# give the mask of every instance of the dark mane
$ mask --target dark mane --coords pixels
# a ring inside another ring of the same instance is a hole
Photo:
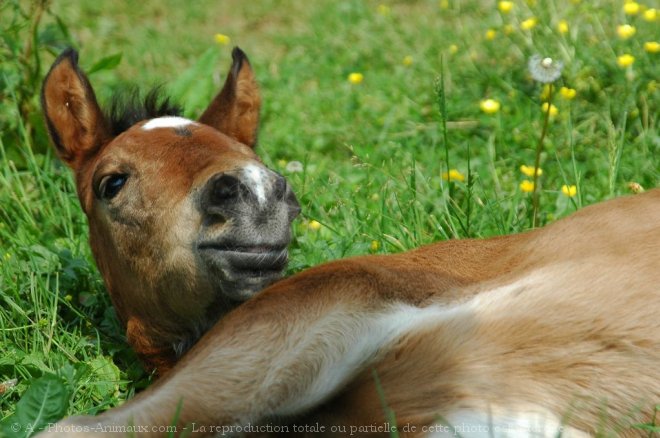
[[[161,87],[155,87],[148,92],[143,98],[138,88],[133,88],[126,92],[123,92],[113,96],[106,114],[106,120],[108,121],[110,130],[113,136],[121,134],[139,121],[165,116],[181,116],[183,111],[181,106],[172,102],[169,97],[163,96]]]

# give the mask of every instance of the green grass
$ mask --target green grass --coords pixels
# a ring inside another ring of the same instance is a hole
[[[518,187],[525,178],[519,166],[533,164],[543,122],[541,88],[528,74],[527,61],[534,53],[563,60],[565,67],[554,88],[569,87],[578,91],[573,101],[553,96],[559,113],[551,120],[541,156],[540,222],[545,225],[586,205],[629,192],[630,181],[647,188],[658,186],[660,163],[658,55],[645,52],[643,42],[659,40],[658,23],[623,14],[621,1],[517,1],[511,14],[500,14],[495,2],[471,0],[384,2],[350,0],[298,1],[197,1],[185,6],[180,2],[144,0],[127,7],[124,2],[56,1],[51,9],[62,19],[81,54],[81,64],[88,68],[104,56],[121,52],[123,60],[115,70],[96,72],[90,77],[102,102],[129,83],[147,87],[165,82],[187,105],[187,115],[196,116],[220,86],[230,62],[231,45],[239,44],[249,55],[262,88],[264,102],[259,150],[266,163],[289,178],[304,210],[295,225],[289,273],[333,259],[359,254],[397,252],[442,239],[501,235],[530,229],[532,197]],[[125,344],[87,246],[87,229],[68,170],[54,158],[43,139],[18,122],[17,135],[0,143],[0,383],[16,377],[19,383],[0,397],[0,419],[10,415],[29,384],[46,372],[61,375],[72,394],[67,413],[94,412],[116,405],[150,382]],[[501,110],[492,116],[481,112],[479,102],[487,97],[501,102]],[[616,26],[627,22],[635,25],[638,33],[626,41],[617,37]],[[447,182],[442,177],[448,166],[466,176],[465,181]],[[620,68],[615,58],[625,52],[636,56],[632,67]],[[537,16],[539,24],[529,31],[520,30],[520,21]],[[224,47],[213,42],[215,32],[231,36],[231,44]],[[562,185],[577,185],[577,195],[570,199],[560,192]],[[351,72],[363,73],[365,80],[355,86],[346,79]],[[0,120],[16,118],[10,105],[3,105]],[[290,161],[303,162],[303,172],[286,171]],[[570,31],[561,35],[556,26],[564,18]],[[497,31],[492,41],[484,37],[489,28]],[[42,61],[47,65],[55,58],[47,54]],[[16,96],[3,95],[5,104]]]

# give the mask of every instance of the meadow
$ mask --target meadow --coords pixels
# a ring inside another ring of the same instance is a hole
[[[93,414],[120,404],[151,381],[128,348],[90,253],[85,218],[78,204],[71,172],[52,154],[38,106],[39,84],[57,53],[68,45],[76,48],[102,103],[135,84],[143,89],[162,84],[191,118],[197,116],[221,86],[235,44],[247,52],[262,88],[263,105],[258,151],[266,164],[289,178],[304,213],[295,221],[289,274],[329,260],[360,254],[399,252],[438,240],[503,235],[550,223],[592,203],[658,186],[660,181],[659,81],[660,37],[658,1],[591,0],[450,0],[370,1],[348,0],[244,2],[240,0],[181,2],[170,0],[127,2],[5,0],[0,7],[0,436],[31,436],[33,429],[72,413]],[[651,435],[660,431],[657,423],[638,426]]]

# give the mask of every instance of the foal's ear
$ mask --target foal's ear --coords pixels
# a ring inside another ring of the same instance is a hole
[[[233,63],[222,89],[199,119],[200,122],[213,127],[244,144],[254,148],[256,143],[261,102],[259,90],[251,66],[245,53],[239,48],[235,47],[232,52]]]
[[[74,169],[78,168],[84,159],[92,155],[109,137],[106,121],[99,107],[93,90],[87,78],[77,65],[78,53],[72,49],[67,49],[56,59],[44,81],[41,96],[42,107],[50,135],[60,158]]]

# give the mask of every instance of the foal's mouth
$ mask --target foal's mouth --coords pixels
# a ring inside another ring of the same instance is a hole
[[[280,276],[286,267],[288,260],[288,251],[286,245],[249,245],[218,242],[199,243],[198,248],[206,262],[221,270],[225,275],[225,280],[237,280],[258,282],[265,277],[270,278]]]
[[[235,244],[220,242],[205,242],[198,245],[199,255],[208,269],[212,279],[219,287],[219,292],[231,300],[240,301],[246,300],[253,296],[272,283],[281,278],[288,261],[288,251],[286,245],[255,245]]]

